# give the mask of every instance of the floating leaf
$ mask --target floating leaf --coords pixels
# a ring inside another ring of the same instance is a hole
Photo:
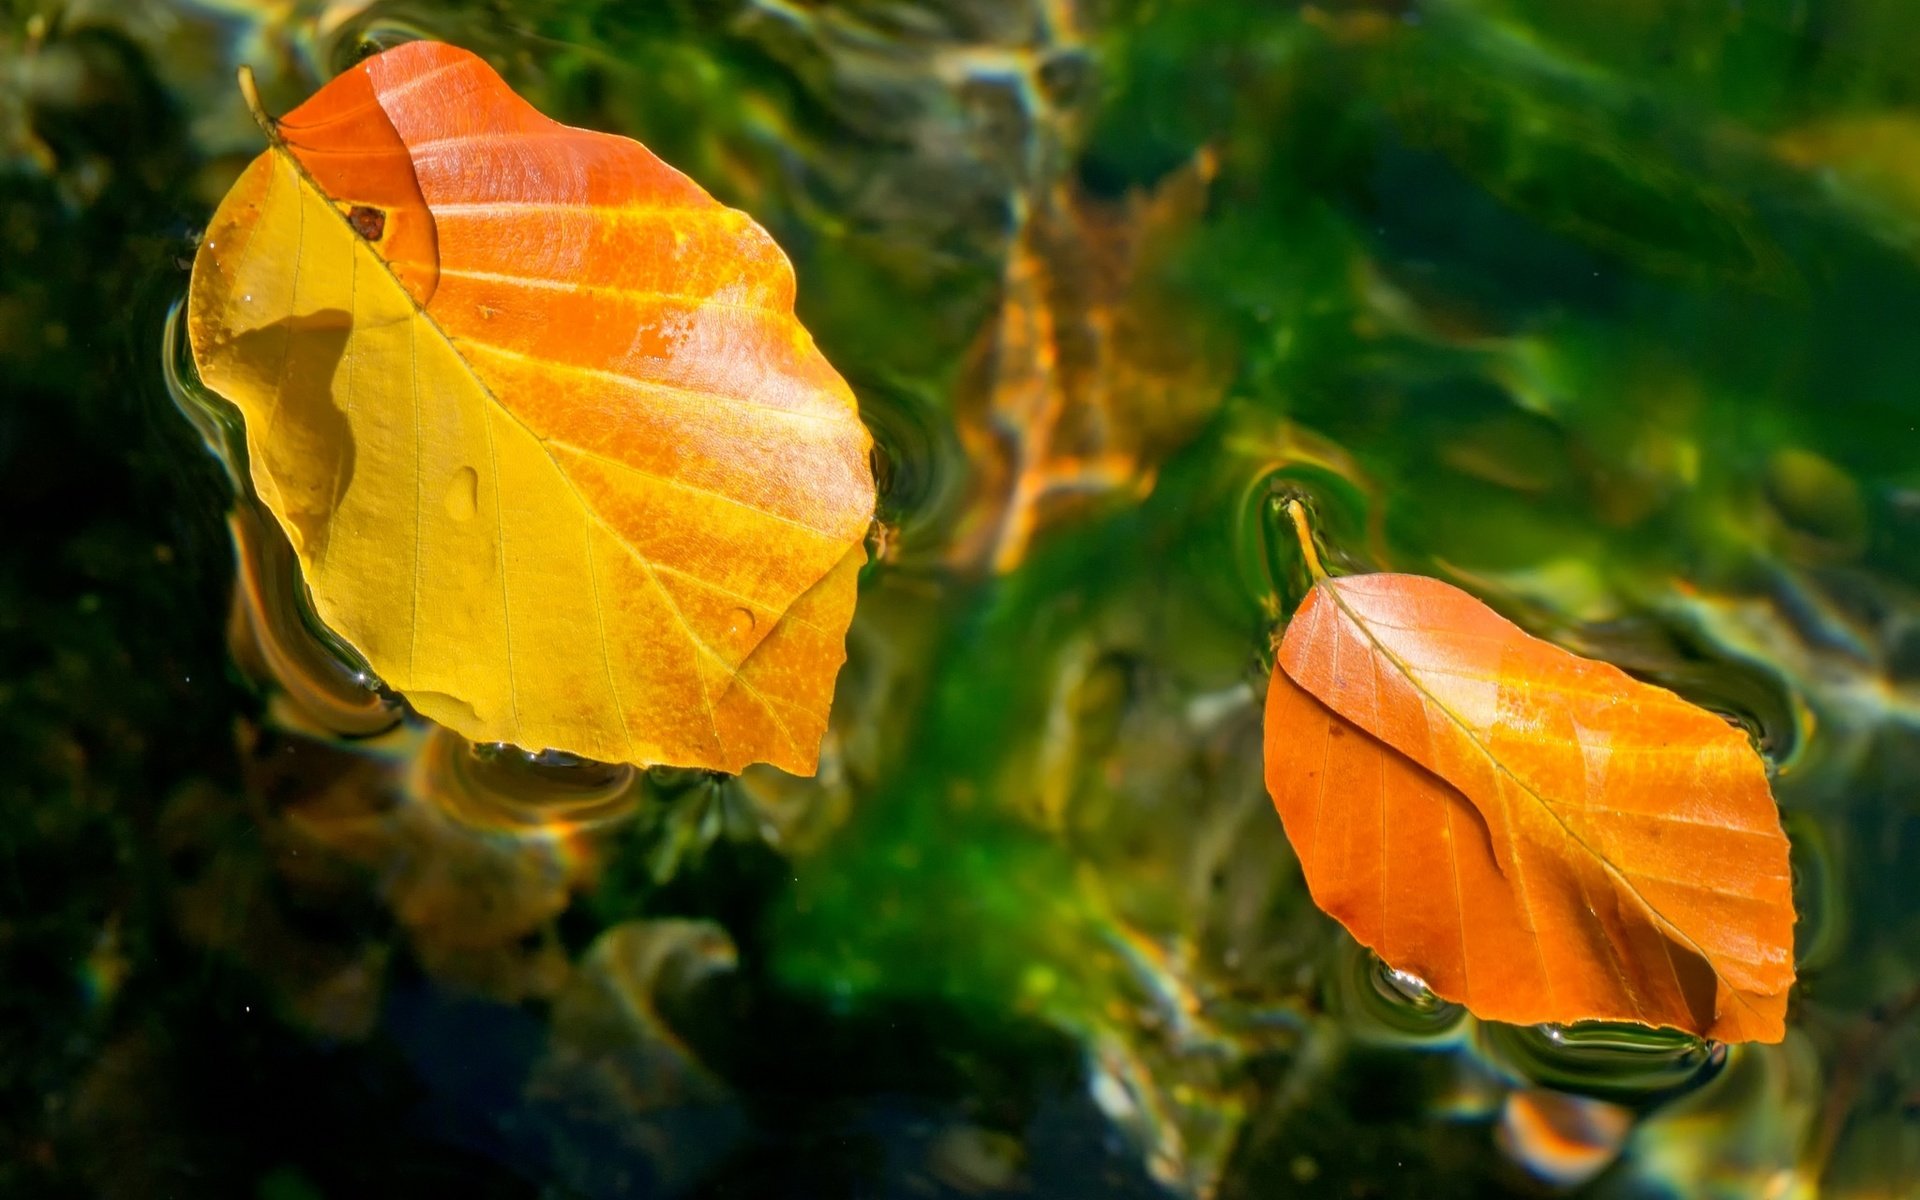
[[[1267,783],[1316,903],[1389,963],[1484,1018],[1519,1023],[1619,1020],[1674,1027],[1725,1041],[1779,1041],[1793,972],[1789,851],[1758,755],[1740,730],[1669,692],[1531,637],[1466,593],[1430,578],[1382,573],[1319,581],[1287,628],[1268,694],[1265,733]]]
[[[319,616],[422,713],[476,741],[505,741],[600,759],[737,770],[754,760],[811,773],[840,663],[874,498],[867,436],[851,394],[794,317],[792,268],[765,232],[630,140],[562,126],[535,112],[477,57],[449,46],[417,41],[356,65],[272,127],[272,146],[249,166],[214,216],[193,269],[188,330],[200,376],[243,413],[253,485],[291,537]]]

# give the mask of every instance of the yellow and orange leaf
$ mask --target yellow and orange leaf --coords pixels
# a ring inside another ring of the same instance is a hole
[[[1788,848],[1760,759],[1743,732],[1671,693],[1532,637],[1466,593],[1434,579],[1379,573],[1319,581],[1288,627],[1270,685],[1265,722],[1266,780],[1315,902],[1388,962],[1484,1018],[1520,1023],[1614,1020],[1673,1027],[1724,1041],[1779,1041],[1791,983],[1793,910]]]
[[[248,167],[215,214],[195,263],[188,305],[189,336],[201,378],[242,412],[254,489],[292,539],[318,615],[419,711],[471,739],[559,749],[598,759],[738,770],[754,760],[812,772],[843,650],[875,497],[867,435],[850,391],[793,315],[793,271],[767,233],[629,139],[565,127],[537,113],[475,55],[435,42],[393,48],[348,70],[275,125],[271,147]]]

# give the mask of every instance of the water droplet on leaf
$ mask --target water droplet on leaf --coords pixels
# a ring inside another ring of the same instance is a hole
[[[466,521],[474,517],[477,511],[478,491],[478,473],[473,467],[463,467],[456,471],[447,486],[444,502],[447,513],[455,520]]]

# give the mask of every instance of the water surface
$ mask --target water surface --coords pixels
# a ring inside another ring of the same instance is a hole
[[[977,0],[840,2],[12,0],[0,13],[0,814],[0,1194],[29,1196],[1323,1196],[1880,1197],[1920,1188],[1920,911],[1906,863],[1920,844],[1920,98],[1920,12],[1890,0],[1385,0],[1336,3]],[[372,49],[422,35],[469,45],[556,118],[634,136],[771,229],[799,271],[801,317],[855,389],[881,448],[882,517],[818,778],[631,771],[460,743],[379,694],[306,614],[288,550],[222,458],[232,433],[198,390],[174,323],[198,229],[259,142],[231,79],[248,62],[278,112]],[[1487,1026],[1378,964],[1313,907],[1261,783],[1258,700],[1292,579],[1271,516],[1277,494],[1308,496],[1338,567],[1428,573],[1466,587],[1537,633],[1671,687],[1749,727],[1768,756],[1795,855],[1800,980],[1783,1045],[1729,1048],[1632,1028]]]

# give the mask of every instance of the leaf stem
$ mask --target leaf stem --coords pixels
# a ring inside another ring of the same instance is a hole
[[[277,143],[279,139],[274,121],[266,112],[259,96],[253,71],[249,65],[241,64],[237,71],[238,86],[251,116],[271,142]]]
[[[1290,519],[1299,542],[1304,560],[1313,581],[1317,583],[1327,577],[1317,552],[1304,504],[1299,499],[1288,499],[1284,504],[1284,510]]]

